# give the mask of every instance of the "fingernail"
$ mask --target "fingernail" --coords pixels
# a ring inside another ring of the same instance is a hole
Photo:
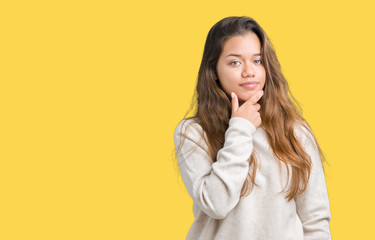
[[[235,96],[234,92],[231,92],[231,97],[234,98]]]

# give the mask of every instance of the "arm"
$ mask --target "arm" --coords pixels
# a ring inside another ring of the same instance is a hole
[[[309,133],[305,132],[304,137],[302,142],[305,148],[305,150],[311,158],[312,162],[312,167],[309,181],[305,192],[301,195],[295,198],[297,212],[303,224],[304,236],[304,240],[314,240],[312,239],[320,240],[331,239],[329,227],[329,223],[331,219],[330,209],[328,195],[324,175],[323,167],[320,156],[315,143],[312,137]]]
[[[239,200],[242,187],[245,180],[248,174],[249,166],[248,160],[252,152],[253,146],[252,142],[253,138],[252,135],[256,129],[252,123],[244,118],[236,117],[230,119],[228,128],[225,134],[225,140],[223,148],[218,151],[217,156],[217,160],[213,164],[207,152],[208,148],[206,143],[201,137],[202,129],[199,124],[194,124],[188,127],[186,122],[182,128],[182,121],[175,130],[174,137],[177,157],[182,178],[189,194],[199,207],[203,211],[212,218],[219,219],[223,218],[235,207]],[[187,126],[186,136],[181,149],[177,149]]]

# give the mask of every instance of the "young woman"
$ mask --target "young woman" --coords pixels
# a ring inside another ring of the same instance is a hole
[[[181,175],[188,192],[194,201],[193,208],[195,219],[187,235],[187,239],[200,240],[245,240],[262,239],[273,240],[330,239],[329,222],[331,218],[322,162],[324,157],[309,126],[300,113],[281,70],[277,57],[265,32],[253,19],[246,17],[228,17],[215,24],[208,33],[199,72],[196,90],[197,98],[197,110],[194,116],[181,120],[174,133],[176,152]]]

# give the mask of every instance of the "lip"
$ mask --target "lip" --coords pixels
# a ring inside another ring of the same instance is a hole
[[[254,81],[247,81],[249,82],[245,82],[241,84],[239,85],[246,88],[252,89],[258,86],[259,83]]]

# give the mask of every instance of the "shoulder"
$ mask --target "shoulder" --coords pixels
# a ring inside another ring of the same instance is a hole
[[[188,119],[184,119],[179,123],[175,129],[174,134],[174,141],[176,146],[180,146],[187,144],[187,145],[191,144],[201,146],[201,147],[206,149],[207,147],[207,138],[206,134],[201,126],[195,118],[186,118]],[[187,142],[184,140],[188,140]]]
[[[181,120],[175,129],[174,134],[175,139],[178,138],[182,137],[180,136],[191,137],[197,137],[202,136],[203,132],[203,130],[201,126],[197,121],[196,119],[192,118],[189,118]]]
[[[314,144],[314,136],[312,131],[309,125],[305,122],[299,123],[299,122],[295,124],[294,131],[295,136],[296,136],[301,143],[302,144],[304,145],[308,143],[313,144]]]
[[[295,135],[298,139],[305,150],[307,154],[309,154],[313,161],[313,162],[319,160],[320,164],[324,158],[321,158],[321,151],[316,141],[316,139],[311,128],[310,127],[305,121],[304,123],[296,125],[295,130]]]
[[[207,139],[206,135],[201,126],[196,120],[197,119],[189,118],[188,119],[184,119],[179,123],[175,129],[174,134],[174,140],[177,156],[183,154],[187,155],[193,152],[198,148],[208,154],[208,149]]]

